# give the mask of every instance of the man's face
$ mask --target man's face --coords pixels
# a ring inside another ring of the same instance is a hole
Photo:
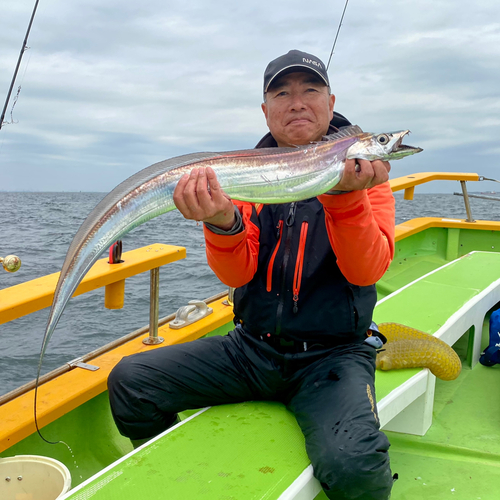
[[[279,146],[302,145],[315,141],[319,141],[327,132],[332,118],[335,99],[335,95],[329,95],[327,86],[317,77],[310,73],[304,72],[294,72],[278,78],[271,86],[266,95],[266,101],[261,105],[270,131]]]

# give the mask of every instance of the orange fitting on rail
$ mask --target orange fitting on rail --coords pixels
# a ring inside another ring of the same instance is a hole
[[[123,308],[124,304],[125,280],[122,280],[109,284],[105,286],[105,293],[104,304],[107,309],[119,309]]]

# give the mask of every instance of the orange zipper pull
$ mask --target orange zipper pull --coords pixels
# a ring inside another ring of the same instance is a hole
[[[298,251],[296,263],[293,283],[294,287],[293,292],[294,292],[293,299],[294,302],[293,307],[293,312],[295,315],[298,311],[298,302],[301,283],[303,265],[304,261],[304,255],[306,240],[307,238],[308,222],[305,221],[302,223]]]

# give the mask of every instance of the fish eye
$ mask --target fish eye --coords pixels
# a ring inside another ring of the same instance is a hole
[[[381,134],[376,137],[378,138],[376,138],[379,143],[383,145],[387,144],[389,141],[389,137],[385,134]]]

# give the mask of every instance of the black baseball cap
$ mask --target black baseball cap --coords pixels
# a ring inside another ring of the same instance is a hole
[[[297,50],[292,50],[287,53],[275,59],[268,64],[264,74],[264,94],[268,91],[269,87],[273,80],[279,76],[298,71],[303,71],[310,72],[319,76],[326,86],[330,86],[326,67],[322,61],[314,55]]]

